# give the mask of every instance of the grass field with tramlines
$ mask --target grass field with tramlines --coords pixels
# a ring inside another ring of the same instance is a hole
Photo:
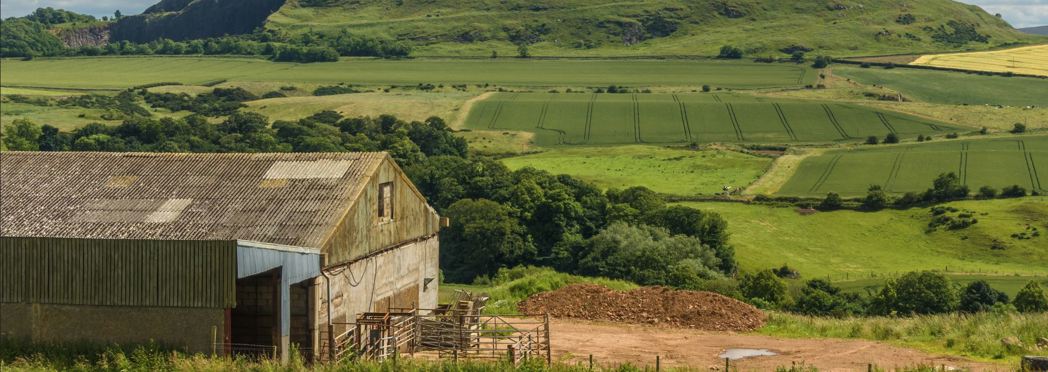
[[[870,185],[880,185],[889,193],[919,192],[928,189],[935,178],[942,173],[953,172],[959,175],[962,183],[974,190],[986,185],[998,189],[1016,184],[1030,191],[1048,192],[1048,136],[1028,136],[1024,137],[950,141],[829,151],[806,159],[801,163],[796,172],[778,191],[779,195],[800,196],[824,196],[830,191],[846,196],[863,196]]]
[[[535,132],[538,145],[601,145],[635,143],[686,143],[690,142],[789,143],[856,142],[871,136],[883,137],[891,132],[904,138],[945,133],[956,128],[932,121],[898,113],[878,110],[847,104],[813,101],[777,100],[727,93],[669,94],[519,93],[501,93],[474,105],[466,121],[466,128],[482,130],[509,130]]]

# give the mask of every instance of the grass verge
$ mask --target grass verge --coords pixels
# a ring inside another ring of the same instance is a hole
[[[756,332],[767,335],[796,338],[848,338],[877,340],[938,353],[963,356],[981,360],[1000,361],[1011,361],[1022,355],[1037,352],[1035,348],[1037,337],[1044,337],[1043,333],[1048,327],[1048,313],[1032,314],[1021,314],[1009,312],[991,312],[972,314],[955,314],[920,316],[906,318],[886,317],[847,318],[841,319],[811,317],[777,312],[771,312],[766,325]],[[1021,341],[1022,346],[1007,346],[1000,340],[1015,336]]]

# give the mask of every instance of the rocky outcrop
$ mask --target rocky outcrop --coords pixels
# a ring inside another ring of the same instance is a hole
[[[111,27],[111,39],[115,41],[126,40],[136,42],[147,42],[162,38],[172,39],[176,41],[252,33],[256,29],[263,26],[267,18],[284,4],[286,0],[165,0],[149,8],[148,12],[138,15],[124,17]]]
[[[101,46],[109,43],[110,35],[108,25],[91,25],[93,26],[71,29],[63,29],[57,32],[56,35],[66,47],[73,48],[78,48],[86,46]]]

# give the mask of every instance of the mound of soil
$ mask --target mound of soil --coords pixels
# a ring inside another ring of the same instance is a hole
[[[717,331],[751,331],[763,325],[766,317],[760,310],[748,304],[716,293],[680,290],[663,287],[644,287],[628,291],[618,291],[591,284],[576,284],[553,291],[536,294],[518,304],[518,309],[524,314],[537,314],[548,313],[553,317],[649,324]]]

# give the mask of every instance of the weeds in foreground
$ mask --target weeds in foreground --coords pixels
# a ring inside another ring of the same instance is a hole
[[[1038,353],[1036,342],[1038,338],[1048,336],[1048,313],[1023,314],[1010,311],[972,313],[958,313],[905,317],[885,317],[823,318],[776,312],[769,313],[766,325],[757,332],[764,334],[789,337],[825,337],[866,339],[884,341],[911,346],[935,352],[972,357],[987,360],[1013,359],[1025,354]],[[1002,341],[1006,339],[1018,339],[1018,343]]]

